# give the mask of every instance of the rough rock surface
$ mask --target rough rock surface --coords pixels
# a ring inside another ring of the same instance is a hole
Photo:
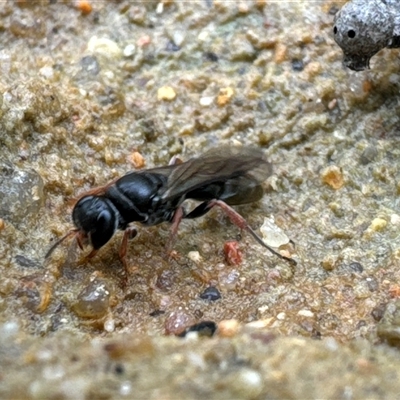
[[[400,272],[400,191],[399,102],[400,80],[398,50],[385,50],[372,60],[372,70],[355,73],[342,66],[342,52],[333,40],[332,25],[335,12],[343,5],[338,1],[177,1],[143,2],[31,1],[3,2],[0,8],[0,319],[0,398],[135,398],[269,398],[395,398],[400,393],[398,370]],[[264,251],[246,232],[241,234],[219,210],[181,224],[172,260],[166,261],[164,246],[168,239],[168,226],[138,227],[139,235],[129,244],[128,261],[131,274],[127,287],[122,282],[123,267],[118,257],[120,233],[92,260],[84,260],[76,244],[66,241],[45,261],[44,255],[51,245],[71,228],[70,210],[75,198],[91,188],[102,185],[131,170],[167,164],[173,155],[185,160],[221,144],[261,146],[274,166],[274,174],[264,183],[266,194],[260,202],[236,208],[256,230],[267,217],[296,244],[280,251],[295,252],[296,268]],[[201,321],[215,321],[220,328],[215,337],[198,339],[194,331],[179,339],[172,336]],[[234,241],[241,263],[228,264],[224,252],[224,243]],[[200,297],[207,287],[215,287],[221,297],[213,301]]]

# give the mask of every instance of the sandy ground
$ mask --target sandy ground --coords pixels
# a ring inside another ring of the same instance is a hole
[[[384,50],[372,59],[371,70],[356,73],[343,68],[341,51],[332,38],[332,18],[343,3],[336,1],[211,1],[89,2],[4,2],[0,8],[0,218],[0,355],[0,394],[2,398],[268,398],[392,398],[400,395],[398,350],[400,237],[399,180],[399,50]],[[170,227],[166,224],[148,228],[137,225],[139,235],[130,243],[127,258],[130,271],[128,286],[123,285],[124,270],[118,255],[121,232],[91,260],[82,260],[82,253],[67,240],[45,261],[44,255],[54,242],[72,228],[71,211],[74,199],[91,188],[107,183],[129,171],[167,165],[172,155],[187,160],[219,146],[255,146],[263,149],[275,170],[264,184],[265,194],[260,202],[236,208],[256,231],[268,216],[296,245],[280,249],[297,261],[296,268],[267,252],[245,232],[240,232],[220,210],[181,224],[171,261],[164,257]],[[221,328],[213,338],[199,338],[191,332],[186,339],[173,336],[200,321],[213,321]],[[223,244],[236,240],[243,259],[236,265],[227,262]],[[216,287],[222,297],[214,302],[199,297],[207,287]]]

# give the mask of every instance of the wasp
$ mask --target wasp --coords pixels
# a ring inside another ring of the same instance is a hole
[[[256,148],[245,148],[224,147],[211,150],[201,156],[182,163],[175,162],[167,166],[131,172],[103,186],[86,192],[76,203],[72,212],[72,219],[75,227],[51,247],[45,257],[49,257],[56,247],[68,237],[74,235],[78,245],[83,250],[84,244],[89,244],[92,249],[86,258],[92,258],[113,236],[119,229],[124,232],[119,254],[128,277],[126,258],[128,240],[136,236],[137,230],[130,224],[136,222],[146,226],[151,226],[166,222],[171,223],[171,232],[167,248],[171,250],[181,219],[194,219],[204,215],[216,206],[223,210],[234,224],[251,234],[258,243],[280,258],[295,265],[296,261],[280,254],[266,244],[253,230],[242,216],[230,206],[254,202],[260,199],[264,193],[261,185],[272,173],[272,165],[266,159],[262,151]],[[188,198],[201,203],[188,212],[182,205]]]

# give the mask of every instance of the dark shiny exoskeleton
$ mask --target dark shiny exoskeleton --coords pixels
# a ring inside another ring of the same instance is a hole
[[[88,241],[93,248],[92,255],[109,241],[117,230],[125,231],[120,254],[123,259],[126,253],[126,244],[132,228],[128,225],[134,221],[149,226],[167,222],[172,223],[171,238],[175,236],[179,224],[182,219],[196,218],[202,216],[215,206],[222,208],[236,225],[246,230],[261,244],[280,257],[294,263],[294,260],[282,256],[267,246],[240,215],[229,206],[258,201],[263,195],[261,184],[272,172],[272,166],[265,158],[261,150],[252,148],[232,148],[213,149],[202,156],[183,163],[129,173],[108,185],[91,191],[79,199],[71,213],[76,229],[70,233],[75,233],[80,247],[82,241]],[[181,204],[188,199],[200,201],[199,205],[189,212],[184,211]]]

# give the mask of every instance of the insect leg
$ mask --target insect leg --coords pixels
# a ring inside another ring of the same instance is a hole
[[[172,220],[172,224],[170,230],[170,235],[167,243],[166,248],[167,257],[169,258],[171,252],[173,247],[181,220],[184,218],[184,211],[182,207],[178,207],[175,212]]]
[[[85,264],[97,254],[98,250],[99,249],[92,249],[90,253],[85,256],[80,260],[79,259],[78,265],[83,265]],[[78,246],[81,247],[79,243],[79,240],[77,236],[77,238]]]
[[[236,225],[241,229],[245,230],[252,235],[255,240],[261,245],[280,258],[287,261],[293,265],[297,265],[296,261],[288,257],[283,256],[279,253],[267,245],[254,231],[243,217],[227,204],[220,200],[212,200],[208,202],[207,201],[208,209],[206,212],[212,207],[217,206],[221,208],[225,212],[232,222]]]
[[[188,219],[192,219],[200,217],[206,214],[212,207],[209,201],[207,201],[202,203],[195,208],[189,213],[183,216],[183,218]]]
[[[129,239],[133,239],[137,234],[137,230],[133,227],[129,227],[125,229],[123,237],[119,251],[119,254],[120,258],[125,270],[125,283],[127,282],[129,274],[128,263],[127,265],[126,257],[128,245],[128,241]]]

